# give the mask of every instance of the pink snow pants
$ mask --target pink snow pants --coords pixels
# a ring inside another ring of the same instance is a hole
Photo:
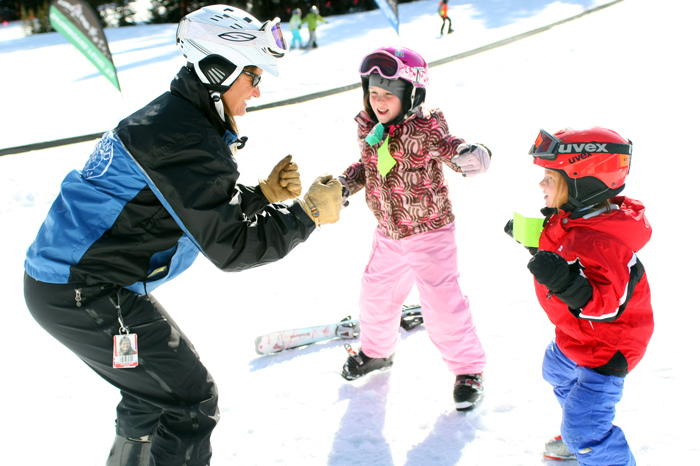
[[[462,294],[458,281],[457,252],[455,236],[455,226],[454,222],[442,228],[396,240],[390,239],[377,228],[374,235],[371,257],[362,277],[360,301],[360,338],[362,350],[368,357],[387,357],[396,351],[402,304],[416,284],[419,293],[425,327],[431,340],[439,350],[450,372],[457,375],[481,373],[485,365],[485,353],[476,332],[471,313],[468,298]]]

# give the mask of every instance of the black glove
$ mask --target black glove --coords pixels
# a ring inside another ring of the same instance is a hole
[[[507,223],[504,228],[505,233],[509,235],[512,239],[513,237],[513,227],[514,223],[513,219],[509,219]]]
[[[346,185],[342,182],[342,192],[341,190],[342,197],[341,201],[343,208],[348,207],[349,203],[348,199],[350,195],[350,192]]]
[[[504,228],[505,233],[509,235],[512,239],[513,237],[513,219],[510,219],[507,223]],[[540,250],[536,247],[532,247],[524,246],[530,253],[530,254],[534,256]],[[516,240],[520,245],[521,243]]]
[[[569,275],[570,275],[569,265],[567,261],[554,252],[544,250],[538,252],[529,262],[527,266],[537,282],[545,286],[550,290],[556,293],[564,290],[570,283]]]
[[[586,277],[581,274],[582,266],[578,260],[571,264],[554,252],[548,251],[538,251],[528,263],[528,267],[537,282],[545,286],[567,305],[574,316],[579,317],[581,309],[591,300],[593,291],[591,285]]]

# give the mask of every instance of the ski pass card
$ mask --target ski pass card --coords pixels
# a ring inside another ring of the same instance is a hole
[[[113,368],[132,368],[138,366],[138,358],[137,335],[133,333],[129,334],[114,335],[113,356]]]

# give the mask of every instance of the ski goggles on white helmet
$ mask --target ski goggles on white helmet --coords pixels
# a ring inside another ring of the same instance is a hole
[[[600,153],[626,154],[631,156],[632,150],[632,144],[610,143],[612,142],[601,143],[593,141],[585,142],[569,143],[565,144],[558,138],[541,129],[535,141],[530,148],[529,153],[534,158],[538,158],[551,161],[556,160],[560,154],[585,153],[589,154]]]
[[[425,68],[421,67],[407,65],[397,57],[386,51],[376,51],[367,55],[362,59],[359,71],[361,76],[366,76],[374,72],[376,72],[383,77],[387,79],[403,79],[413,84],[417,87],[427,87],[427,74]]]
[[[179,22],[176,37],[177,43],[189,39],[210,41],[216,36],[222,45],[241,46],[259,48],[277,58],[283,57],[289,49],[281,28],[279,18],[266,21],[258,31],[252,30],[237,30],[230,27],[226,27],[194,21],[186,17]]]

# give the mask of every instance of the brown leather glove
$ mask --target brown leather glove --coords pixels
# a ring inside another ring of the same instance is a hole
[[[310,218],[319,226],[325,224],[334,223],[339,220],[339,215],[342,205],[342,184],[338,179],[334,179],[329,173],[316,178],[302,200],[298,198],[294,201],[299,203]]]
[[[279,162],[274,168],[266,180],[259,179],[259,184],[263,193],[270,203],[280,202],[300,196],[302,192],[302,186],[297,164],[292,161],[292,155],[288,155]]]

